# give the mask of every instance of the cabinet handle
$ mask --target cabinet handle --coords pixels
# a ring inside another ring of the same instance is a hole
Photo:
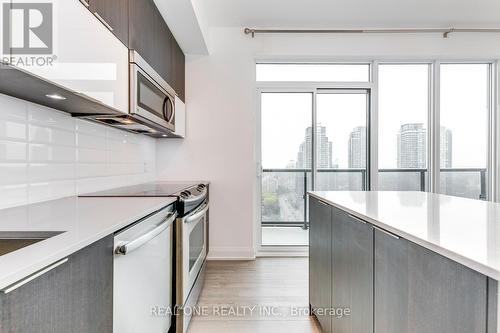
[[[66,258],[65,258],[35,273],[1,290],[2,294],[7,294],[32,281],[50,271],[62,265],[68,261],[70,259]]]
[[[106,26],[110,31],[114,31],[114,30],[98,13],[99,12],[94,12],[94,15],[98,18],[100,22]]]
[[[367,222],[353,215],[348,213],[348,216],[352,219],[358,222],[365,224],[367,224]]]
[[[373,226],[374,228],[375,229],[391,237],[399,240],[400,238],[400,237],[392,233],[375,226]]]
[[[90,5],[89,4],[86,0],[80,0],[80,1],[85,7],[89,8]]]

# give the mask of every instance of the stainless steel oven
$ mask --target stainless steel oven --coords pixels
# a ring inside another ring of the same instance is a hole
[[[130,51],[130,114],[141,117],[171,130],[175,132],[175,92],[161,76],[135,51]]]
[[[186,300],[190,290],[194,283],[203,263],[207,253],[205,241],[206,237],[206,216],[208,209],[208,203],[206,203],[194,212],[179,220],[182,224],[182,238],[183,248],[182,259],[183,285],[187,287],[183,289],[183,299]]]
[[[181,192],[179,201],[181,206],[179,210],[181,215],[176,222],[176,333],[185,333],[187,329],[203,283],[204,267],[207,254],[207,237],[209,205],[206,186],[202,185],[195,189],[191,189],[189,197]],[[195,209],[182,211],[183,199],[186,207],[193,207],[196,199],[198,204]]]

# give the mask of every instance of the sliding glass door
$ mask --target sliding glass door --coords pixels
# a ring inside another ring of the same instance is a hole
[[[261,148],[262,158],[261,199],[262,245],[281,246],[308,245],[308,223],[307,190],[363,190],[367,188],[368,143],[367,137],[369,102],[369,94],[367,90],[352,90],[322,90],[307,92],[267,92],[261,94]]]
[[[342,90],[319,90],[316,96],[316,129],[315,154],[316,165],[315,190],[363,190],[367,188],[367,140],[369,93],[365,90]]]
[[[307,218],[306,198],[305,193],[311,189],[312,161],[312,127],[313,93],[261,93],[261,150],[262,156],[261,201],[262,245],[308,245],[308,233],[303,227]]]
[[[307,245],[308,211],[306,194],[308,190],[340,191],[353,190],[427,191],[484,200],[498,199],[500,191],[492,183],[498,172],[493,166],[498,163],[497,146],[498,126],[494,124],[494,77],[497,66],[490,62],[457,63],[436,60],[419,62],[324,63],[312,64],[307,63],[257,64],[256,79],[261,91],[261,146],[262,158],[261,197],[262,245]]]

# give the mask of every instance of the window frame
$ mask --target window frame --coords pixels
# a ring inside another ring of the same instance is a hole
[[[378,96],[379,92],[378,75],[378,68],[380,64],[426,64],[430,66],[429,75],[428,141],[428,170],[427,191],[439,194],[440,186],[440,64],[489,64],[488,91],[488,116],[489,124],[488,128],[487,189],[487,201],[500,202],[500,63],[500,59],[489,59],[411,58],[402,57],[398,58],[340,58],[322,57],[324,58],[294,59],[264,58],[255,58],[254,69],[254,80],[257,104],[256,109],[256,135],[255,148],[257,163],[257,175],[255,195],[255,212],[260,212],[261,196],[261,172],[262,168],[261,147],[261,93],[286,92],[301,92],[313,94],[313,124],[316,124],[316,94],[319,89],[365,89],[369,91],[369,99],[370,109],[368,127],[368,141],[367,158],[368,178],[367,189],[378,190],[378,132],[379,128],[378,117]],[[276,81],[256,81],[256,65],[261,63],[310,63],[355,64],[370,64],[369,82],[352,82]],[[277,251],[283,253],[306,253],[308,249],[297,247],[262,247],[260,230],[261,224],[260,214],[256,214],[255,247],[258,254],[274,253]],[[312,187],[315,183],[315,156],[313,156],[313,168]],[[315,132],[312,139],[315,140]]]
[[[298,83],[309,82],[328,83],[337,82],[362,83],[371,81],[371,67],[372,63],[367,61],[359,62],[338,62],[340,61],[332,62],[325,62],[301,61],[303,62],[297,61],[278,62],[274,61],[261,61],[256,63],[255,79],[258,84],[264,84],[267,82],[294,82]],[[366,66],[367,73],[367,80],[350,80],[346,81],[338,80],[322,80],[318,81],[314,80],[286,80],[282,81],[278,80],[265,80],[259,81],[257,78],[258,74],[257,67],[259,65],[318,65],[345,66]]]
[[[435,61],[405,61],[385,61],[377,63],[377,103],[379,97],[379,86],[378,77],[380,65],[424,65],[428,66],[428,97],[427,120],[427,154],[427,171],[428,175],[425,183],[425,187],[428,192],[434,192],[432,187],[431,174],[432,166],[434,162],[433,149],[433,119],[435,111],[434,108],[434,79],[433,81]],[[375,188],[379,190],[378,181],[380,168],[378,162],[374,171],[377,183]],[[378,156],[379,145],[377,140],[377,146],[373,148]],[[378,122],[376,130],[377,134],[378,139],[379,123]],[[377,104],[377,112],[379,109],[379,105]]]
[[[434,134],[433,141],[433,168],[429,171],[434,174],[431,186],[434,193],[441,193],[441,187],[440,180],[441,176],[440,157],[441,107],[441,65],[480,64],[488,65],[487,88],[488,86],[487,97],[488,105],[487,124],[485,124],[487,129],[486,184],[486,201],[490,201],[497,202],[500,197],[500,184],[495,184],[496,180],[500,174],[499,169],[495,171],[495,166],[500,163],[500,155],[496,153],[498,151],[500,143],[497,143],[497,138],[500,134],[500,124],[496,125],[494,120],[498,118],[499,107],[496,102],[500,93],[497,89],[498,75],[498,65],[500,60],[480,61],[482,60],[437,60],[434,64],[434,70],[435,74],[433,83],[435,86],[433,91],[435,95],[433,96],[434,102],[433,129]]]

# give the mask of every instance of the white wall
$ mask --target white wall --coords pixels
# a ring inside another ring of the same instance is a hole
[[[4,95],[0,95],[0,208],[8,207],[52,199],[119,186],[154,180],[156,175],[155,170],[155,139],[129,133],[86,121],[73,118],[64,113]]]
[[[157,144],[157,170],[159,179],[211,179],[211,258],[248,258],[254,256],[254,222],[259,213],[256,202],[256,143],[256,101],[255,58],[294,59],[375,59],[407,59],[412,58],[487,59],[500,58],[500,39],[498,34],[486,35],[452,34],[449,39],[444,39],[439,35],[396,35],[392,36],[362,35],[311,36],[303,35],[274,35],[258,36],[254,39],[244,35],[240,28],[212,28],[209,37],[211,55],[187,58],[186,79],[187,111],[187,138],[182,141],[163,140]]]

